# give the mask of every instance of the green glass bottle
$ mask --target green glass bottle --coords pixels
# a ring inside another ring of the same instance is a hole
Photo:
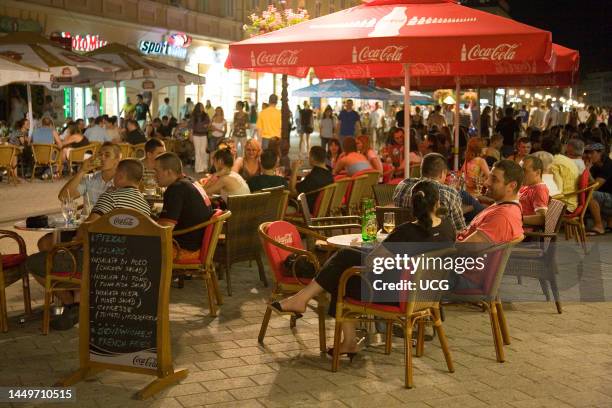
[[[362,202],[363,213],[362,218],[362,241],[365,242],[375,241],[377,232],[377,225],[374,204],[373,200],[368,198],[364,198]]]

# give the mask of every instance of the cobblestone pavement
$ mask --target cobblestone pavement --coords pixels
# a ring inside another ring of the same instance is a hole
[[[157,395],[154,400],[144,402],[131,399],[132,395],[150,381],[151,377],[117,372],[106,372],[75,386],[79,407],[151,407],[237,406],[244,407],[320,406],[383,407],[401,406],[420,407],[612,407],[612,328],[609,317],[612,312],[612,303],[564,303],[564,312],[559,316],[551,303],[516,303],[507,307],[507,316],[512,344],[506,347],[506,363],[496,363],[488,316],[474,309],[447,308],[445,326],[456,370],[453,374],[447,373],[441,350],[435,340],[427,343],[423,357],[414,359],[415,389],[404,389],[402,339],[395,339],[393,353],[387,357],[380,346],[367,347],[352,363],[342,360],[339,372],[330,372],[330,359],[319,354],[316,314],[310,312],[300,319],[295,330],[290,329],[287,317],[273,315],[264,345],[257,344],[257,335],[265,308],[267,291],[258,280],[256,270],[245,263],[234,268],[235,296],[226,298],[218,319],[209,318],[202,280],[187,281],[184,289],[172,289],[170,310],[174,367],[189,369],[189,376],[179,384]],[[21,289],[18,283],[8,289],[10,332],[0,335],[0,386],[48,386],[78,368],[77,329],[41,336],[40,331],[40,311],[23,325],[17,321],[22,312]],[[35,306],[41,306],[42,290],[32,281],[32,293]],[[332,340],[333,320],[327,322],[328,345]],[[529,280],[522,285],[538,284]]]

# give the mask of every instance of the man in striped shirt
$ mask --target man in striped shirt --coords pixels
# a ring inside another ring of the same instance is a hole
[[[148,216],[152,215],[150,207],[138,189],[143,173],[143,164],[137,159],[126,159],[119,162],[113,178],[115,189],[106,191],[100,196],[86,222],[92,222],[104,215],[120,208],[134,209]],[[73,327],[78,321],[79,295],[78,291],[71,293],[67,291],[57,292],[64,305],[63,314],[52,320],[50,326],[56,330],[67,330]],[[45,285],[46,273],[46,263],[47,251],[42,251],[27,258],[26,266],[33,276],[41,285]],[[59,272],[72,270],[72,257],[66,253],[60,253],[53,258],[53,271]],[[76,266],[77,272],[81,272],[83,261],[83,252],[81,248],[73,252],[76,259]],[[87,231],[82,226],[77,232],[76,241]]]

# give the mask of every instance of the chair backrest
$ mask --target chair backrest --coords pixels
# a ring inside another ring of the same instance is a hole
[[[225,224],[226,244],[226,255],[231,261],[250,260],[260,251],[260,246],[259,242],[256,238],[258,234],[258,228],[266,214],[266,209],[269,204],[270,195],[269,191],[264,193],[259,193],[229,196],[227,200],[228,209],[232,212],[232,217],[227,220]]]
[[[266,192],[270,193],[269,204],[266,209],[266,213],[262,221],[262,222],[269,221],[274,221],[282,219],[288,203],[289,194],[289,190],[286,190],[284,186],[262,189],[261,192]]]
[[[436,286],[421,287],[421,284],[425,284],[429,282],[440,282],[448,279],[449,273],[455,273],[444,268],[445,259],[453,256],[457,251],[452,247],[429,251],[419,256],[423,260],[415,271],[403,271],[401,275],[401,280],[408,280],[416,283],[414,290],[409,290],[401,291],[399,300],[400,304],[400,310],[408,316],[417,311],[436,306],[439,303],[444,292]]]
[[[331,201],[329,211],[331,216],[338,215],[341,213],[346,194],[352,182],[351,178],[346,177],[338,179],[334,182],[335,186],[336,186]]]
[[[69,153],[69,160],[72,162],[81,162],[85,160],[85,154],[89,152],[91,155],[95,154],[97,147],[93,145],[88,145],[76,148],[72,148]]]
[[[300,211],[303,217],[304,221],[306,225],[310,226],[312,222],[312,218],[313,218],[308,205],[307,198],[306,194],[302,193],[300,193],[297,198],[298,203],[300,207]]]
[[[327,216],[329,212],[330,206],[336,187],[335,183],[332,183],[317,190],[318,194],[316,199],[311,213],[313,217],[323,217]]]
[[[8,167],[12,166],[12,163],[16,153],[16,147],[12,145],[0,145],[0,168],[3,167]]]
[[[521,236],[520,238],[508,243],[497,245],[479,253],[479,256],[486,256],[484,275],[484,279],[482,285],[482,292],[486,295],[488,299],[494,299],[497,295],[507,263],[513,248],[517,244],[522,241],[523,237]]]
[[[375,200],[377,206],[384,206],[389,205],[393,203],[393,196],[396,186],[387,184],[375,184],[372,188]]]
[[[393,212],[395,215],[395,221],[396,227],[400,225],[407,222],[411,222],[415,220],[415,218],[412,213],[412,208],[396,207],[391,206],[385,207],[377,206],[375,209],[377,222],[379,227],[383,227],[384,217],[384,213],[389,212]]]
[[[378,184],[380,177],[380,173],[375,170],[366,170],[362,172],[367,176],[367,182],[365,186],[362,191],[362,198],[374,198],[373,191],[372,187]]]
[[[54,152],[58,152],[57,146],[52,144],[32,144],[32,149],[33,153],[34,161],[39,164],[43,164],[43,165],[52,163],[55,161],[55,157],[53,156]]]
[[[562,221],[562,216],[565,211],[566,204],[559,200],[551,199],[549,203],[545,218],[544,232],[550,234],[556,234],[559,232]],[[547,251],[550,243],[554,239],[550,237],[544,237],[544,251]]]
[[[282,279],[284,275],[284,267],[283,262],[291,252],[281,248],[276,244],[281,244],[286,246],[300,249],[304,248],[300,235],[296,227],[292,224],[285,221],[263,222],[259,227],[259,235],[261,240],[261,244],[268,260],[275,279],[278,281]]]
[[[231,211],[224,211],[217,209],[211,217],[211,223],[206,228],[204,232],[200,254],[200,259],[203,265],[212,264],[214,255],[218,242],[218,240],[224,221],[231,217]]]
[[[167,152],[174,152],[175,148],[175,139],[169,137],[166,137],[162,138],[163,143],[164,141],[165,147]]]
[[[590,169],[585,169],[579,179],[578,186],[578,190],[582,190],[586,190],[589,185],[590,175]],[[587,193],[586,191],[582,191],[578,196],[578,206],[574,212],[579,213],[585,205]]]
[[[118,146],[119,146],[121,150],[121,154],[123,159],[128,158],[130,157],[131,145],[128,143],[119,143]]]
[[[353,182],[350,188],[350,194],[347,203],[349,214],[358,214],[360,211],[360,207],[361,199],[363,195],[363,190],[366,188],[370,188],[368,182],[368,175],[360,175],[362,176],[353,177]]]
[[[129,155],[129,157],[134,158],[140,159],[145,157],[145,143],[141,143],[139,144],[135,144],[130,146]]]

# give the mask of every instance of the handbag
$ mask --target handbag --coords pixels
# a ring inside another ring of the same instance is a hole
[[[48,220],[48,216],[46,215],[40,215],[38,216],[34,216],[26,218],[26,227],[29,228],[47,228],[49,227]]]
[[[295,270],[295,276],[303,278],[313,279],[316,275],[315,265],[309,260],[303,256],[295,253],[291,253],[283,262],[283,265],[285,269],[286,275],[293,277],[293,270]]]

